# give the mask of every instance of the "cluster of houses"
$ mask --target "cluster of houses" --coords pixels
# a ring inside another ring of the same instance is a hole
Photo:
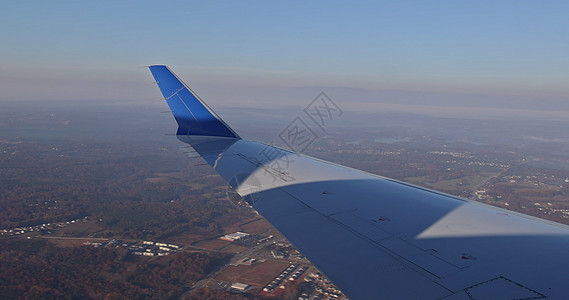
[[[294,281],[300,277],[304,273],[308,267],[304,266],[299,268],[297,265],[292,264],[288,267],[275,278],[267,285],[262,290],[269,293],[278,288],[284,289],[286,285],[284,285],[286,281]]]
[[[90,245],[96,247],[102,246],[105,247],[121,247],[128,248],[131,253],[135,255],[152,257],[155,256],[165,256],[176,252],[181,249],[181,246],[170,244],[150,241],[134,242],[124,241],[117,239],[113,239],[106,242],[85,242],[84,245]]]
[[[347,299],[345,295],[332,283],[324,276],[318,272],[313,272],[304,277],[304,281],[309,282],[314,289],[312,296],[307,293],[303,293],[299,298],[299,300],[316,299]]]
[[[82,221],[86,221],[89,217],[84,217],[84,218],[72,220],[64,222],[50,223],[45,223],[40,225],[30,226],[25,226],[8,229],[0,229],[0,236],[14,236],[21,235],[32,232],[36,232],[41,233],[39,232],[51,233],[52,230],[65,227],[78,222]]]

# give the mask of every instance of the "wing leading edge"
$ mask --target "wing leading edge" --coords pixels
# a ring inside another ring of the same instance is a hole
[[[150,66],[151,70],[178,123],[178,139],[194,148],[204,160],[262,215],[291,241],[298,249],[352,299],[386,298],[425,299],[523,299],[562,298],[569,294],[566,279],[569,273],[569,228],[563,225],[444,194],[298,154],[262,143],[240,139],[217,115],[165,66]]]

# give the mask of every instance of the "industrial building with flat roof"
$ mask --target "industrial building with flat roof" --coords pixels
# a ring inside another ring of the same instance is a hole
[[[248,233],[238,232],[234,232],[236,233],[231,233],[223,236],[218,239],[223,240],[233,242],[250,235]]]

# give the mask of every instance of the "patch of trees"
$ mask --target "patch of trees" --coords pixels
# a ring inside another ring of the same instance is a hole
[[[159,299],[177,298],[186,291],[188,286],[201,279],[211,266],[224,257],[200,253],[180,252],[169,256],[150,258],[132,256],[125,248],[110,248],[85,246],[64,248],[55,246],[44,240],[27,240],[13,239],[12,243],[0,243],[0,298],[11,298],[18,297],[36,299],[104,299],[134,299],[138,298]]]
[[[132,238],[147,238],[169,236],[185,231],[207,232],[214,235],[219,233],[219,228],[236,219],[226,219],[227,215],[239,216],[239,209],[226,200],[226,184],[206,166],[195,168],[191,161],[180,163],[184,155],[177,149],[170,154],[139,144],[107,144],[103,143],[87,144],[53,144],[41,143],[12,145],[15,155],[0,155],[0,229],[5,229],[66,221],[90,216],[94,220],[101,219],[107,231],[114,232],[116,236]],[[160,178],[156,182],[147,178]]]

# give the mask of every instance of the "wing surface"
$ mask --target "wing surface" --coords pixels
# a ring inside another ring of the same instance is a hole
[[[569,227],[556,223],[497,208],[327,162],[258,142],[241,139],[208,107],[193,93],[179,93],[180,88],[186,86],[164,66],[151,66],[151,70],[167,100],[175,90],[188,111],[173,109],[176,120],[189,120],[190,130],[178,130],[177,138],[194,148],[204,160],[262,215],[284,235],[313,263],[323,272],[351,299],[520,299],[565,298],[569,293],[569,287],[566,283],[569,273]],[[194,133],[193,128],[202,126],[200,119],[189,118],[204,109],[220,122],[214,126],[205,125],[206,130]]]

